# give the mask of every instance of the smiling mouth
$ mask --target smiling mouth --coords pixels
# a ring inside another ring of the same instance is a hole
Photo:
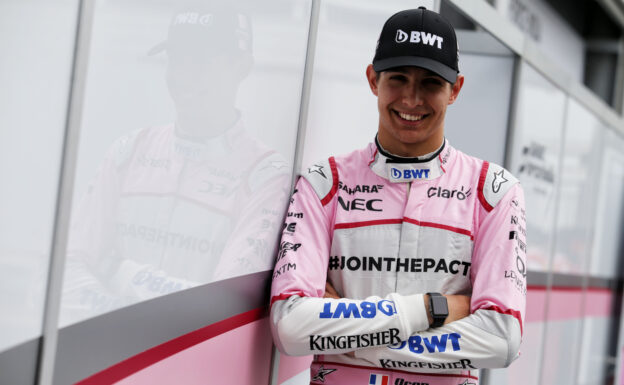
[[[409,121],[411,122],[415,122],[420,121],[428,116],[428,114],[424,114],[420,115],[404,113],[405,112],[393,111],[403,120]]]

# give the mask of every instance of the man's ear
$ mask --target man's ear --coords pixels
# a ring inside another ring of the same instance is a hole
[[[378,85],[377,87],[378,78],[377,74],[373,68],[372,64],[369,64],[366,69],[366,74],[369,85],[372,92],[375,96],[378,96]]]
[[[452,85],[451,96],[450,94],[449,101],[449,105],[453,104],[457,99],[459,95],[460,91],[463,86],[465,80],[463,75],[459,74],[458,74],[456,82]]]

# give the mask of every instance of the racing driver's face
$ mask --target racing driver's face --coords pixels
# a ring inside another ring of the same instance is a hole
[[[458,75],[457,81],[452,85],[431,71],[417,67],[408,66],[395,68],[376,74],[371,64],[367,69],[367,77],[372,91],[378,98],[379,119],[378,138],[382,146],[388,151],[396,155],[410,157],[420,156],[436,150],[442,143],[444,136],[444,120],[447,106],[455,102],[464,81],[463,75]]]

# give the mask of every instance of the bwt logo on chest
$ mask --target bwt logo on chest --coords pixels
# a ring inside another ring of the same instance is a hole
[[[422,31],[411,31],[409,34],[401,29],[397,29],[395,41],[398,43],[403,43],[409,40],[410,43],[414,43],[427,44],[433,47],[437,41],[437,48],[442,49],[443,38],[435,34],[429,33]]]
[[[397,179],[418,179],[429,178],[429,174],[430,170],[428,169],[407,169],[401,170],[396,168],[392,168],[391,171],[392,178]]]

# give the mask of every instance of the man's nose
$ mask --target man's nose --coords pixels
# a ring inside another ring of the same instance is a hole
[[[423,104],[424,100],[423,99],[423,94],[419,87],[415,86],[406,87],[403,94],[403,103],[408,107],[415,107]]]

